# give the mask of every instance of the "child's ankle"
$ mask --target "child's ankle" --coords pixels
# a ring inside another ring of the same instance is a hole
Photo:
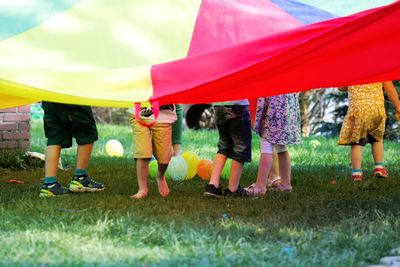
[[[382,162],[375,162],[374,164],[374,168],[383,168],[384,167],[384,163]]]
[[[87,169],[78,169],[78,167],[75,171],[75,175],[79,175],[77,176],[83,175],[87,175]]]
[[[57,182],[57,177],[55,176],[46,176],[44,179],[44,184],[49,185],[53,184]]]
[[[266,188],[267,186],[267,182],[266,178],[265,181],[261,181],[260,179],[257,179],[256,184],[255,182],[256,187],[261,188]]]

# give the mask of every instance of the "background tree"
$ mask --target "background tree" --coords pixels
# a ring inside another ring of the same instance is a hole
[[[334,88],[320,89],[303,92],[299,94],[302,130],[303,136],[316,135],[321,135],[329,137],[334,137],[339,135],[343,120],[348,108],[348,99],[347,92],[342,92]],[[124,124],[128,123],[126,109],[116,108],[93,107],[94,116],[97,122],[109,124]],[[189,111],[191,106],[187,105],[185,111],[185,116],[186,120],[191,118],[198,121],[194,122],[197,127],[190,127],[195,129],[202,128],[215,128],[215,116],[212,108],[208,105],[196,105],[202,111],[191,115]],[[400,130],[395,115],[394,108],[388,100],[385,93],[385,104],[387,112],[387,117],[385,138],[392,140],[400,140]],[[400,91],[400,81],[394,81],[397,90]]]
[[[325,120],[330,111],[329,109],[336,108],[336,101],[333,108],[332,106],[331,95],[335,93],[335,90],[331,88],[327,89],[319,89],[311,91],[300,93],[300,108],[301,116],[302,130],[303,136],[321,134],[330,136],[335,134],[330,133],[331,129],[329,128],[331,127],[330,123]],[[328,124],[330,127],[327,128]]]
[[[396,117],[396,113],[394,108],[390,101],[388,99],[386,95],[385,96],[385,105],[387,113],[387,117],[385,135],[385,139],[393,140],[395,141],[399,141],[400,139],[400,132],[399,123]],[[395,84],[398,94],[400,91],[400,81],[396,80],[395,82],[394,80],[394,86]]]
[[[109,124],[128,124],[128,120],[127,109],[122,108],[106,107],[92,107],[93,113],[95,119],[98,123]]]

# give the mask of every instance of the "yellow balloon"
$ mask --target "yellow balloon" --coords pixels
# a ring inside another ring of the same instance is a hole
[[[199,159],[196,153],[190,151],[186,151],[181,155],[184,160],[186,161],[188,168],[187,172],[186,179],[192,179],[197,173],[197,167],[199,160]]]
[[[105,149],[107,153],[109,156],[118,157],[122,157],[123,155],[124,150],[122,145],[119,141],[115,139],[110,139],[106,144]]]

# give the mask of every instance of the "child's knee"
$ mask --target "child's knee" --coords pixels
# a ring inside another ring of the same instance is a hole
[[[273,152],[274,146],[275,145],[265,140],[262,140],[260,143],[260,152],[264,154],[264,153],[267,154],[272,154]]]

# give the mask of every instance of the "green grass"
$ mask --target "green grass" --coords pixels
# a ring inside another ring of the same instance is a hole
[[[136,178],[131,146],[131,129],[127,126],[99,126],[100,140],[96,143],[90,169],[90,175],[106,184],[107,188],[104,192],[93,194],[79,194],[49,199],[39,199],[38,190],[44,172],[43,168],[17,171],[0,169],[0,266],[62,265],[67,266],[146,266],[151,265],[170,266],[360,266],[378,263],[380,258],[390,254],[391,249],[400,247],[400,178],[398,144],[386,142],[386,161],[391,177],[385,181],[378,181],[372,178],[372,159],[369,146],[364,150],[364,165],[367,179],[364,183],[354,184],[349,180],[349,148],[337,146],[334,139],[318,138],[322,145],[314,150],[308,143],[312,138],[303,140],[303,145],[290,147],[293,163],[293,178],[294,192],[290,194],[272,193],[257,199],[230,199],[214,200],[204,199],[202,195],[205,183],[197,177],[190,181],[178,182],[169,181],[172,192],[169,198],[163,199],[158,195],[155,180],[149,179],[150,194],[147,200],[134,201],[129,198],[137,188]],[[202,158],[212,158],[216,150],[217,131],[184,131],[184,150],[194,151]],[[246,165],[241,184],[246,185],[254,181],[257,170],[259,141],[256,136],[253,140],[253,163]],[[106,155],[104,149],[106,141],[114,137],[121,141],[127,152],[123,158],[111,158]],[[59,172],[59,179],[64,184],[68,183],[73,173],[75,147],[62,152],[63,161],[72,168]],[[33,123],[32,128],[32,151],[43,152],[45,145],[41,123]],[[20,179],[25,181],[24,185],[7,184],[8,179]],[[335,179],[336,185],[330,183]]]

